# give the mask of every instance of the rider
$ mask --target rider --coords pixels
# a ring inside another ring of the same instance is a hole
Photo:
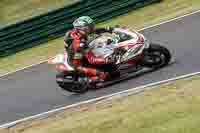
[[[94,57],[92,53],[86,54],[86,52],[85,52],[88,46],[89,38],[96,35],[107,32],[112,34],[113,28],[109,27],[105,28],[96,28],[95,25],[94,21],[88,16],[83,16],[81,17],[80,17],[73,22],[73,30],[70,31],[65,34],[64,41],[64,46],[66,50],[69,57],[69,61],[74,68],[81,73],[83,73],[91,76],[90,81],[103,81],[107,79],[108,77],[108,73],[92,67],[88,67],[84,65],[84,60],[86,56],[87,58],[89,63],[94,64],[111,64],[116,62],[115,58],[106,58],[106,59],[98,57]],[[96,34],[91,34],[94,33]]]

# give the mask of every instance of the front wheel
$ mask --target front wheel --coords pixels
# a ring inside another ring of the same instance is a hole
[[[59,72],[56,76],[56,81],[59,87],[61,87],[63,90],[75,93],[83,93],[87,91],[88,91],[88,84],[87,82],[83,82],[81,83],[77,81],[78,77],[75,73],[71,72]]]
[[[143,66],[148,67],[155,69],[161,68],[165,66],[170,62],[171,58],[171,54],[169,50],[163,46],[162,46],[158,44],[150,44],[149,50],[148,48],[146,52],[145,50],[145,56],[143,62],[142,61]]]

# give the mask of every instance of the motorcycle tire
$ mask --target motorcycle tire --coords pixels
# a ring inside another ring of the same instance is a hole
[[[56,76],[56,81],[59,87],[66,91],[74,93],[84,93],[88,91],[87,83],[83,84],[82,82],[82,84],[77,81],[74,73],[66,72],[59,72]],[[69,82],[63,81],[62,80],[63,78],[65,81],[67,76],[71,76],[72,78],[73,79],[69,79]],[[61,80],[59,80],[60,78]]]
[[[145,57],[142,63],[143,66],[146,67],[152,68],[154,69],[158,69],[163,67],[167,65],[168,65],[171,60],[171,54],[169,50],[165,47],[158,44],[155,44],[151,43],[150,46],[145,53]],[[151,62],[149,59],[147,58],[151,58]],[[157,60],[157,61],[154,60],[158,59]],[[155,61],[152,61],[153,60]]]

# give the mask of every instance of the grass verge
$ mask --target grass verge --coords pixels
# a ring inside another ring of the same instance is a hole
[[[18,133],[83,133],[130,133],[134,132],[141,133],[199,133],[200,131],[199,125],[200,121],[199,113],[200,109],[199,102],[200,104],[200,90],[199,86],[200,80],[200,76],[194,76],[196,77],[189,78],[171,83],[165,84],[139,94],[124,97],[120,97],[107,101],[80,107],[78,109],[68,110],[60,114],[55,117],[49,118],[42,121],[37,122],[30,127],[22,128],[19,126],[9,130]]]
[[[161,21],[167,20],[186,13],[191,12],[195,10],[200,9],[200,1],[198,0],[163,0],[160,4],[156,4],[152,5],[136,10],[133,11],[127,14],[113,19],[104,23],[99,24],[102,25],[111,25],[118,24],[127,25],[136,29],[139,29],[143,27],[157,23]],[[63,50],[63,38],[59,38],[52,41],[42,44],[44,45],[37,46],[31,49],[25,50],[16,54],[3,58],[0,59],[0,74],[4,74],[5,73],[14,71],[17,69],[19,69],[28,65],[34,64],[47,59],[50,57]]]
[[[0,27],[21,21],[34,16],[45,13],[52,10],[57,9],[66,5],[71,4],[79,0],[1,0],[0,3]]]

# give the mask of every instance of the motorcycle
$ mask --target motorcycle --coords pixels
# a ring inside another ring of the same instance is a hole
[[[103,65],[97,65],[89,64],[95,67],[101,68],[105,71],[114,72],[116,69],[121,74],[114,77],[109,80],[99,84],[98,83],[91,83],[87,80],[88,75],[84,75],[77,72],[70,65],[68,62],[68,55],[65,53],[56,55],[56,56],[48,60],[48,63],[55,66],[59,73],[56,76],[56,81],[59,86],[63,89],[70,92],[78,93],[82,93],[87,91],[92,88],[99,88],[105,86],[106,84],[113,83],[120,81],[120,79],[127,78],[130,73],[135,73],[140,71],[145,68],[150,68],[148,69],[156,70],[165,66],[168,65],[171,59],[171,54],[169,50],[165,47],[158,44],[150,43],[144,35],[134,30],[126,29],[119,29],[121,30],[125,30],[132,36],[123,37],[116,33],[113,35],[103,35],[99,36],[95,39],[90,42],[89,45],[88,51],[92,52],[95,56],[99,57],[100,56],[106,58],[115,58],[116,60],[115,64]],[[79,79],[85,78],[84,82]]]

